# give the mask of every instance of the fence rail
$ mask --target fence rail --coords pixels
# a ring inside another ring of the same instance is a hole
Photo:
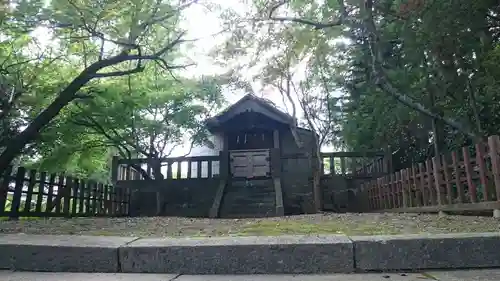
[[[70,177],[63,174],[50,174],[20,167],[15,170],[10,166],[0,177],[0,217],[16,218],[21,217],[55,217],[96,216],[118,216],[127,215],[129,210],[129,190],[115,188],[110,185]]]
[[[372,177],[375,175],[387,174],[389,168],[385,160],[385,153],[381,152],[336,152],[326,153],[324,152],[320,154],[323,166],[322,173],[324,175],[337,175],[357,177]]]
[[[174,179],[212,178],[220,176],[220,165],[221,155],[216,156],[173,157],[152,160],[147,158],[131,159],[121,159],[115,157],[112,174],[113,180],[121,181],[128,180],[142,180],[155,178],[154,169],[154,165],[160,166],[161,176],[165,179]],[[386,155],[382,152],[322,152],[320,156],[323,166],[321,173],[325,176],[336,175],[358,177],[367,177],[371,178],[378,175],[387,174],[389,169],[385,160]],[[282,159],[290,159],[307,158],[307,156],[302,154],[289,154],[282,155]]]
[[[113,180],[143,180],[147,178],[154,178],[155,176],[153,167],[155,164],[160,166],[160,169],[163,179],[182,179],[205,178],[212,178],[217,177],[220,173],[220,156],[196,156],[192,157],[174,157],[158,159],[153,163],[151,159],[142,158],[136,159],[121,159],[115,158],[113,168],[117,172],[113,172]]]
[[[378,210],[404,212],[468,211],[486,211],[500,209],[500,140],[498,136],[490,136],[487,141],[476,144],[472,147],[464,147],[459,151],[454,151],[448,154],[439,156],[389,175],[362,184],[362,189],[368,199],[368,205],[371,210]]]

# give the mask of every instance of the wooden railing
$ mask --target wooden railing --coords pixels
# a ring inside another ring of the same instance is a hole
[[[370,177],[384,174],[388,172],[388,167],[384,159],[385,154],[382,152],[334,152],[330,153],[321,153],[323,167],[322,172],[323,175],[338,175],[356,177]]]
[[[322,162],[323,164],[322,175],[337,175],[359,177],[370,177],[386,174],[388,170],[387,164],[385,160],[385,154],[381,152],[334,152],[330,153],[321,153]],[[220,172],[220,165],[221,155],[217,156],[174,157],[156,159],[156,165],[161,165],[161,173],[164,179],[173,179],[213,178],[219,176]],[[147,178],[154,179],[155,177],[153,170],[153,160],[144,158],[138,159],[121,159],[115,158],[113,162],[113,169],[112,174],[113,180],[121,181],[130,180],[143,180]],[[294,159],[307,157],[304,155],[286,155],[281,157],[285,159],[291,158]],[[142,174],[138,169],[142,169]]]
[[[219,177],[220,171],[220,156],[197,156],[193,157],[175,157],[156,159],[156,165],[160,165],[163,178],[171,180],[178,179],[209,178]],[[149,159],[119,159],[115,158],[112,173],[113,180],[121,181],[128,180],[137,180],[154,179],[155,177],[153,167],[154,163]],[[137,169],[142,168],[142,173]],[[144,177],[144,172],[148,176]]]
[[[23,167],[13,170],[11,166],[0,177],[0,217],[8,217],[12,218],[25,217],[98,216],[120,216],[128,214],[129,204],[129,194],[127,190],[114,188],[113,186],[71,177],[63,174],[50,174],[33,170],[28,170]]]
[[[498,136],[490,136],[487,141],[479,143],[471,147],[464,147],[459,151],[454,151],[448,154],[440,156],[389,175],[362,184],[362,194],[367,197],[370,210],[387,210],[403,212],[427,212],[450,211],[484,211],[500,209],[500,141]]]

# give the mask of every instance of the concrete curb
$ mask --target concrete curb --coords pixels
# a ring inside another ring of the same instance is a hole
[[[379,236],[350,237],[354,244],[355,252],[354,258],[357,270],[394,270],[417,269],[452,269],[475,268],[500,267],[500,233],[460,233],[458,234],[429,234],[407,235]]]
[[[12,234],[0,235],[0,269],[33,271],[70,272],[136,272],[190,274],[278,274],[343,273],[347,272],[419,269],[455,269],[500,267],[500,233],[398,235],[390,236],[365,236],[349,237],[342,235],[257,237],[181,238],[141,238],[88,236],[38,235]]]
[[[102,272],[111,273],[120,271],[120,263],[118,257],[118,251],[119,247],[124,245],[137,239],[138,238],[116,237],[88,236],[54,235],[38,235],[11,234],[7,235],[0,235],[0,269],[6,269],[32,271],[69,272]]]
[[[141,272],[156,273],[201,274],[253,274],[306,273],[349,272],[354,271],[352,242],[345,236],[338,235],[336,236],[304,237],[296,236],[268,237],[225,237],[206,239],[171,239],[167,238],[159,239],[141,239],[132,243],[126,247],[120,248],[119,253],[123,272],[137,273]]]

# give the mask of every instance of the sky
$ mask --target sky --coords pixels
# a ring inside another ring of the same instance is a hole
[[[195,4],[184,11],[184,19],[180,25],[187,30],[186,38],[199,38],[186,53],[192,60],[196,61],[196,66],[190,67],[188,71],[191,75],[196,76],[219,74],[223,73],[225,70],[214,63],[213,59],[208,56],[209,52],[224,39],[222,34],[218,34],[223,29],[222,22],[218,17],[217,13],[210,11],[203,6]],[[224,8],[239,9],[244,9],[244,6],[239,5],[239,1],[217,0],[210,0],[211,3],[217,4]],[[225,92],[224,95],[229,103],[234,103],[241,97],[241,93]]]
[[[219,33],[223,29],[222,22],[219,18],[217,12],[209,11],[202,5],[195,4],[184,11],[184,19],[181,23],[181,27],[187,30],[186,38],[201,38],[194,44],[194,48],[187,50],[188,56],[195,60],[197,65],[188,70],[191,75],[208,75],[212,74],[223,73],[225,70],[216,65],[213,60],[207,55],[216,45],[224,40],[224,35],[212,36],[210,35]],[[219,5],[223,8],[229,8],[240,13],[244,13],[246,9],[245,5],[237,0],[207,0],[206,2]],[[281,96],[278,92],[274,92],[265,91],[265,97],[273,101],[280,108],[284,107]],[[233,92],[225,92],[224,94],[229,103],[233,103],[243,96],[243,93]],[[261,84],[257,81],[253,81],[252,86],[257,95],[262,93]],[[250,73],[245,77],[250,80]]]

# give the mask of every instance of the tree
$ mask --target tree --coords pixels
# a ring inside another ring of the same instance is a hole
[[[94,95],[92,91],[101,79],[131,75],[144,71],[146,61],[153,61],[167,71],[186,66],[172,63],[174,48],[182,42],[184,33],[177,26],[180,11],[193,3],[184,1],[176,4],[166,1],[146,0],[121,1],[57,0],[51,1],[49,7],[43,8],[43,1],[21,1],[12,11],[7,13],[2,22],[2,33],[8,37],[7,41],[25,36],[38,27],[45,27],[48,33],[53,35],[53,40],[60,44],[59,48],[51,47],[52,52],[44,54],[52,60],[58,60],[61,64],[75,66],[77,74],[64,86],[58,89],[51,102],[38,113],[25,128],[4,141],[4,148],[0,155],[0,171],[4,170],[28,145],[38,137],[43,129],[69,104],[75,100]],[[34,42],[35,38],[31,37],[29,41]],[[32,47],[27,47],[23,50],[28,51]],[[28,9],[31,13],[25,14]]]
[[[190,140],[191,148],[195,144],[209,144],[203,122],[211,113],[213,109],[221,103],[220,89],[216,80],[208,77],[198,81],[168,79],[154,74],[154,71],[146,71],[143,75],[133,78],[118,79],[102,88],[98,98],[83,101],[77,104],[77,110],[71,113],[70,122],[86,130],[88,134],[98,135],[102,146],[113,147],[122,158],[147,158],[152,165],[148,167],[134,166],[146,178],[163,178],[161,167],[161,159],[169,156],[176,147]],[[152,174],[148,171],[152,168]]]
[[[411,154],[429,155],[429,141],[444,149],[475,140],[493,131],[483,128],[495,114],[483,115],[492,110],[494,102],[487,104],[482,99],[493,101],[495,90],[483,88],[486,74],[489,86],[497,84],[485,71],[486,63],[494,56],[498,33],[498,3],[494,1],[435,1],[404,1],[388,0],[375,3],[371,1],[356,2],[346,1],[293,1],[253,1],[254,11],[244,16],[252,20],[245,34],[239,28],[229,42],[230,49],[237,49],[237,42],[247,42],[249,38],[258,37],[252,29],[269,31],[268,40],[254,40],[264,47],[279,45],[282,49],[299,47],[299,53],[321,58],[307,63],[310,68],[324,70],[316,72],[315,77],[325,76],[331,87],[343,92],[346,103],[342,125],[345,144],[352,149],[364,147],[379,149],[388,145]],[[496,73],[491,64],[488,64],[488,73]],[[442,149],[434,149],[433,155]]]

